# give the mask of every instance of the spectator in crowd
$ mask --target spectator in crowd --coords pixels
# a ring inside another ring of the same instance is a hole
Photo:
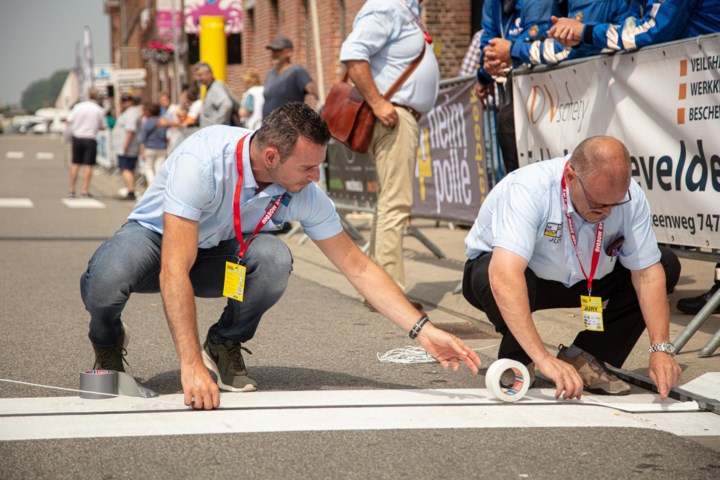
[[[320,166],[325,160],[329,131],[319,115],[304,103],[292,102],[276,108],[255,133],[246,129],[215,126],[199,130],[174,151],[122,228],[96,251],[81,278],[81,296],[90,315],[89,336],[96,355],[95,368],[123,371],[128,337],[120,316],[131,293],[161,293],[167,320],[179,359],[185,404],[198,409],[213,409],[220,405],[219,390],[254,391],[258,383],[248,375],[242,354],[243,344],[253,337],[263,315],[283,296],[292,268],[292,256],[282,240],[266,232],[277,231],[284,222],[297,220],[327,257],[383,314],[414,338],[445,368],[459,369],[462,361],[476,374],[481,361],[475,352],[459,339],[437,328],[407,302],[403,295],[384,272],[371,262],[344,232],[333,203],[317,184]],[[199,339],[194,296],[219,297],[223,294],[230,297],[218,322],[211,326],[202,347]]]
[[[720,263],[717,263],[715,267],[714,276],[714,282],[711,288],[706,292],[698,296],[680,299],[677,303],[677,309],[685,314],[697,315],[699,312],[717,291],[720,287]],[[713,313],[720,314],[720,304],[714,309]]]
[[[202,128],[212,125],[232,125],[233,116],[239,108],[239,104],[237,100],[226,85],[221,81],[214,78],[212,70],[209,64],[202,62],[198,62],[193,68],[193,72],[195,80],[206,87],[206,93],[202,105],[202,109],[199,122],[200,127]]]
[[[168,146],[166,151],[171,151],[178,144],[181,139],[181,130],[175,126],[179,126],[180,118],[179,114],[182,106],[178,104],[172,104],[169,92],[165,91],[161,91],[158,95],[158,102],[160,109],[158,124],[161,127],[165,127],[167,135]]]
[[[319,98],[316,84],[308,73],[303,67],[292,62],[294,47],[292,42],[288,37],[280,35],[275,38],[271,44],[266,46],[272,53],[272,58],[276,63],[266,76],[264,84],[264,104],[262,108],[262,118],[268,116],[275,108],[286,103],[295,101],[304,102],[307,94]]]
[[[482,30],[478,30],[473,36],[464,56],[461,66],[458,72],[458,76],[467,76],[476,74],[476,73],[480,66],[479,62],[481,54],[481,42]]]
[[[167,155],[168,143],[168,127],[159,124],[161,108],[159,104],[149,103],[144,106],[144,116],[145,120],[142,125],[140,137],[140,155],[144,161],[145,167],[145,177],[149,185],[158,172],[161,164],[165,161]]]
[[[528,165],[507,176],[490,191],[466,240],[467,258],[463,281],[463,294],[470,303],[485,312],[502,336],[498,357],[521,361],[532,372],[537,368],[556,384],[556,397],[580,398],[583,388],[596,393],[619,396],[629,393],[630,387],[606,368],[605,362],[620,368],[647,326],[650,342],[649,373],[663,400],[677,383],[681,370],[673,357],[675,348],[669,341],[669,311],[667,293],[674,288],[680,273],[680,263],[671,249],[658,246],[652,228],[649,204],[642,189],[631,178],[630,156],[624,145],[613,137],[589,137],[580,143],[571,155]],[[532,311],[553,308],[568,308],[582,306],[582,330],[569,347],[560,346],[557,359],[547,351],[532,319]]]
[[[84,171],[84,176],[82,185],[81,196],[86,197],[92,196],[89,190],[93,167],[96,163],[97,149],[97,142],[96,138],[99,131],[108,128],[104,110],[99,104],[99,96],[97,90],[91,88],[88,92],[88,100],[80,102],[73,106],[67,119],[68,127],[71,135],[72,149],[72,162],[70,170],[70,188],[68,197],[76,197],[76,184],[81,165]]]
[[[263,117],[264,93],[264,88],[258,71],[254,68],[248,68],[244,71],[242,79],[246,90],[241,99],[240,117],[242,125],[246,128],[254,130],[259,128]]]
[[[624,50],[632,50],[645,46],[679,39],[695,37],[699,35],[720,32],[720,1],[714,0],[635,0],[632,9],[622,23],[594,23],[585,19],[581,21],[575,18],[553,18],[553,26],[547,34],[565,45],[573,47],[592,46],[613,51]]]
[[[433,50],[429,45],[431,39],[419,18],[421,1],[389,2],[382,0],[370,0],[365,2],[355,18],[352,31],[341,46],[340,60],[346,65],[349,77],[359,90],[377,118],[369,151],[374,158],[378,181],[376,209],[372,228],[369,255],[402,289],[406,287],[403,256],[403,233],[409,221],[413,197],[412,185],[420,132],[418,124],[421,115],[431,110],[437,97],[439,85],[439,67]],[[420,63],[389,101],[382,96],[417,58]]]
[[[510,0],[486,0],[483,5],[481,47],[476,89],[479,97],[484,101],[497,90],[498,98],[494,99],[498,109],[497,122],[497,138],[506,172],[511,172],[519,166],[517,148],[515,141],[515,125],[513,114],[512,76],[510,72],[513,65],[512,54],[524,47],[522,41],[514,41],[522,37],[524,31],[532,32],[531,36],[522,38],[538,38],[548,26],[554,1],[550,0],[539,0],[535,2],[526,2]]]
[[[552,38],[543,37],[537,39],[523,38],[523,48],[518,52],[520,61],[531,65],[546,64],[556,64],[562,61],[580,58],[601,53],[602,48],[594,45],[579,45],[575,48],[568,47]],[[631,8],[628,0],[607,0],[603,1],[587,0],[571,0],[558,4],[562,7],[567,7],[567,11],[562,12],[563,15],[576,20],[594,24],[603,23],[621,24],[631,13]],[[554,10],[552,15],[557,17],[559,10]],[[552,24],[545,23],[548,27]]]
[[[112,137],[113,151],[116,155],[118,168],[121,170],[121,175],[128,192],[124,195],[123,199],[133,201],[136,199],[135,188],[135,170],[137,166],[138,158],[140,151],[140,131],[142,118],[142,114],[134,97],[127,94],[122,95],[120,104],[121,112],[112,131]]]
[[[193,85],[184,89],[181,93],[181,99],[174,117],[165,116],[160,119],[159,124],[161,126],[169,127],[168,140],[168,153],[170,153],[186,138],[199,129],[199,121],[202,109],[202,100],[199,99],[199,92]]]

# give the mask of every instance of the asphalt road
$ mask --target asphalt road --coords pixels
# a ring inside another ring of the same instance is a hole
[[[331,429],[297,431],[278,414],[264,412],[278,426],[262,431],[203,433],[203,423],[213,423],[213,413],[189,411],[179,414],[199,424],[198,429],[171,435],[152,433],[163,427],[158,415],[146,412],[148,435],[0,441],[0,478],[195,478],[320,479],[361,478],[416,479],[450,477],[489,478],[654,478],[714,479],[720,477],[720,454],[691,439],[652,427],[652,421],[635,421],[626,413],[612,414],[630,425],[573,426],[569,419],[577,414],[591,424],[596,408],[564,405],[524,411],[521,404],[495,404],[489,415],[498,426],[487,428],[473,426],[424,428],[422,422],[441,411],[397,404],[397,416],[411,418],[399,427],[378,428],[373,409],[359,409],[359,421],[352,427],[337,426]],[[133,205],[117,198],[118,177],[98,172],[91,187],[101,208],[72,208],[65,201],[68,173],[64,144],[44,136],[0,136],[0,199],[30,199],[32,206],[0,206],[0,378],[77,389],[79,372],[92,367],[93,355],[87,336],[87,316],[79,296],[79,278],[94,250],[122,224]],[[293,275],[285,296],[265,317],[245,359],[262,392],[288,392],[337,390],[484,389],[483,376],[473,377],[466,368],[457,373],[445,372],[436,364],[403,365],[380,363],[376,355],[410,343],[403,332],[353,299],[321,285]],[[168,399],[181,392],[179,368],[158,295],[134,295],[122,316],[131,333],[127,371]],[[23,398],[46,397],[51,409],[54,397],[75,397],[75,393],[0,381],[0,423],[10,417],[8,404],[23,406]],[[224,300],[198,300],[198,314],[201,336],[220,314]],[[305,422],[323,424],[327,410],[304,409]],[[705,413],[700,422],[708,422],[708,435],[720,435],[715,414]],[[531,412],[535,421],[526,428],[511,419]],[[104,415],[78,415],[76,422],[106,422]],[[48,432],[58,417],[48,414],[35,416],[33,421],[47,422]],[[139,414],[126,413],[128,424],[137,421]],[[483,355],[485,366],[493,359]]]

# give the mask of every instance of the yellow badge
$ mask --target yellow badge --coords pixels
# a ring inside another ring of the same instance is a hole
[[[604,331],[603,318],[602,314],[603,308],[601,297],[583,296],[581,294],[581,306],[584,329],[592,331]]]
[[[244,298],[244,290],[246,274],[246,266],[231,262],[226,262],[226,268],[223,292],[223,296],[242,302]]]

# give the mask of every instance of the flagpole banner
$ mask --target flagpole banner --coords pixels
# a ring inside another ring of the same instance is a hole
[[[473,80],[440,90],[435,107],[419,121],[420,139],[417,156],[413,196],[412,216],[439,219],[472,224],[489,190],[485,149],[482,101],[477,97]]]
[[[570,152],[585,138],[596,135],[609,135],[617,138],[627,146],[631,156],[633,178],[645,190],[651,209],[651,221],[659,243],[683,246],[720,248],[720,34],[645,48],[634,52],[591,58],[586,61],[540,71],[518,72],[514,77],[514,112],[519,159],[521,165],[556,157]]]

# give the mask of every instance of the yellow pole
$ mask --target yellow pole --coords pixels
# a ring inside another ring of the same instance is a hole
[[[227,50],[227,41],[224,29],[225,25],[225,18],[222,16],[200,16],[200,61],[209,64],[212,69],[214,78],[225,82],[226,78]],[[206,90],[203,86],[203,98]]]

